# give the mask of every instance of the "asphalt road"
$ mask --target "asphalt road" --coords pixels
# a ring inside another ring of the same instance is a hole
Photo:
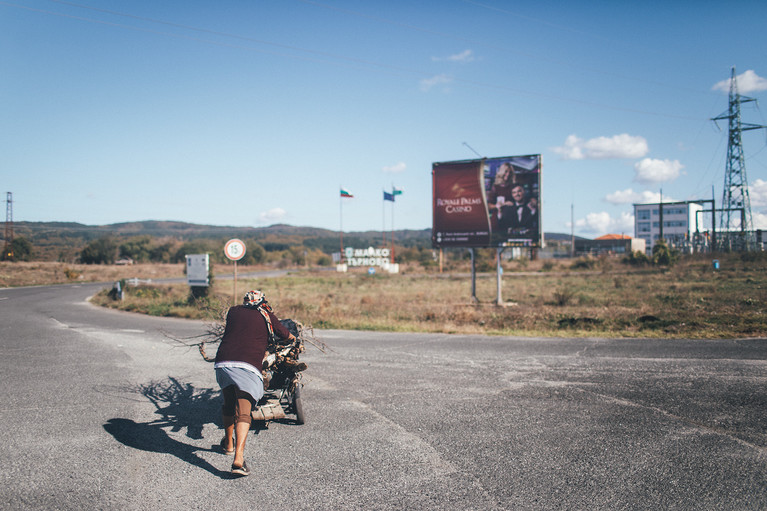
[[[324,354],[310,346],[302,359],[309,364],[303,391],[306,425],[275,421],[268,429],[253,429],[245,453],[254,474],[246,478],[230,478],[230,459],[213,448],[221,437],[219,410],[221,402],[211,366],[196,351],[178,347],[163,332],[181,338],[203,333],[200,322],[145,317],[99,309],[84,301],[98,289],[97,285],[0,289],[0,509],[131,509],[301,509],[310,510],[407,509],[695,509],[767,509],[767,340],[688,341],[670,340],[534,339],[449,335],[322,331],[315,334],[333,349]]]

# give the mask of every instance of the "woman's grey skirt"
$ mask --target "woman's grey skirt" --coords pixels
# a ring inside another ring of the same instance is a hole
[[[252,397],[254,402],[258,402],[264,394],[264,388],[262,379],[256,373],[240,367],[220,367],[215,369],[216,379],[219,386],[223,389],[231,385],[236,385],[239,390],[246,392]]]

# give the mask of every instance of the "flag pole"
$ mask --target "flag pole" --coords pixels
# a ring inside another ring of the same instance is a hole
[[[384,199],[382,201],[382,225],[383,245],[382,245],[385,249],[386,244],[385,227],[385,209],[386,199],[384,195]]]
[[[392,229],[390,237],[391,242],[390,263],[394,265],[394,250],[395,252],[394,243],[394,201],[392,201],[391,210],[391,216],[392,214],[391,223],[391,229]]]

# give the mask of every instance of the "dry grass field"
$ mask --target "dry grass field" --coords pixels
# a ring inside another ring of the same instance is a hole
[[[36,285],[45,285],[84,282],[110,282],[125,278],[155,279],[168,278],[180,278],[184,276],[184,264],[139,264],[130,266],[69,264],[57,262],[13,262],[1,261],[0,266],[0,287],[14,287]]]
[[[255,280],[239,277],[237,285],[238,295],[251,288],[263,289],[278,314],[318,328],[458,333],[527,336],[719,338],[767,337],[767,255],[761,253],[719,255],[720,270],[713,269],[711,256],[685,257],[669,268],[633,267],[614,259],[583,261],[505,261],[502,283],[503,306],[496,306],[496,274],[483,273],[477,277],[476,302],[472,300],[468,268],[451,268],[451,274],[408,267],[398,276],[380,273],[369,275],[362,269],[344,274],[326,270],[293,269],[285,276]],[[0,287],[75,282],[109,282],[124,278],[158,279],[183,277],[183,265],[84,266],[55,263],[1,263],[0,268]],[[102,305],[142,313],[193,318],[205,318],[205,311],[191,300],[186,284],[152,284],[127,287],[123,302],[112,299],[106,290],[92,299]],[[232,279],[217,278],[208,300],[214,310],[231,304],[233,292]],[[239,267],[239,275],[270,268]],[[218,267],[219,272],[231,274],[231,267]]]

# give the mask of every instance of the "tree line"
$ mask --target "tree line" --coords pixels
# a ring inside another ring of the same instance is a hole
[[[185,263],[185,255],[209,253],[211,263],[230,263],[222,251],[227,239],[201,238],[182,240],[170,237],[157,237],[149,235],[125,236],[110,234],[89,241],[77,251],[68,251],[66,260],[74,263],[89,264],[114,264],[122,260],[138,263]],[[333,264],[331,253],[340,251],[338,240],[319,238],[298,239],[287,237],[283,240],[246,238],[242,240],[248,249],[239,263],[245,265],[274,264],[280,267],[303,266],[329,266]],[[415,262],[425,267],[435,266],[437,262],[436,253],[430,246],[429,240],[411,240],[395,245],[395,263]],[[13,239],[13,254],[4,254],[2,259],[10,261],[28,261],[37,260],[33,244],[24,237],[18,236]],[[350,237],[345,238],[345,245],[361,248],[370,246],[372,239]],[[448,259],[462,260],[468,257],[468,252],[460,251]]]

